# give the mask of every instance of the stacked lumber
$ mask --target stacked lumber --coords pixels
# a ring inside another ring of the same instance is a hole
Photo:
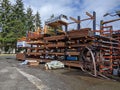
[[[65,43],[61,42],[57,43],[50,43],[46,45],[46,48],[56,48],[61,47],[65,47]]]
[[[47,41],[53,41],[64,40],[65,39],[65,35],[58,35],[56,36],[44,37],[44,40]]]
[[[90,28],[84,28],[86,29],[75,30],[69,31],[68,34],[68,38],[71,39],[77,38],[86,37],[93,36],[93,33]]]
[[[25,60],[25,53],[17,53],[16,55],[16,59],[24,61],[22,60]]]
[[[27,38],[31,40],[34,39],[39,39],[43,37],[43,35],[38,32],[28,32],[27,37]]]

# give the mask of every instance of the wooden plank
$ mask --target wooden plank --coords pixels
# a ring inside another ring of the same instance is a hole
[[[72,17],[69,18],[74,21],[76,23],[80,23],[80,21]]]
[[[49,52],[51,53],[47,53],[51,55],[61,56],[65,55],[64,51],[63,53],[59,52]]]
[[[91,38],[93,35],[93,31],[92,33],[91,29],[87,28],[79,30],[73,30],[68,32],[68,38],[75,38],[88,37],[90,36]]]
[[[46,44],[46,48],[55,48],[66,47],[65,43],[61,43],[53,44],[55,43],[51,43],[47,45]]]
[[[80,62],[76,61],[73,62],[69,61],[65,61],[64,63],[66,66],[77,67],[81,68],[81,66]]]
[[[65,39],[65,35],[58,35],[56,36],[44,37],[44,40],[47,41],[53,41],[64,40]]]
[[[42,41],[29,41],[31,42],[27,42],[27,44],[36,45],[42,45],[46,44]]]
[[[94,19],[93,15],[89,14],[91,13],[86,12],[86,16],[87,15],[92,19]]]
[[[36,60],[30,60],[29,62],[28,60],[28,65],[31,66],[38,66],[39,64],[40,63]]]
[[[66,55],[73,56],[79,56],[80,54],[80,52],[66,52]]]
[[[56,27],[64,25],[67,26],[69,24],[61,20],[59,20],[48,24],[47,25],[52,27]]]
[[[43,38],[43,34],[37,33],[37,34],[33,32],[29,34],[28,33],[27,39],[33,40],[38,39],[42,39]]]
[[[38,56],[42,55],[42,52],[27,52],[26,54],[30,56],[31,55]]]

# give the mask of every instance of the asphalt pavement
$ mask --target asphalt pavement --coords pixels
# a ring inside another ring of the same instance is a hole
[[[79,69],[69,69],[69,68],[54,70],[45,70],[44,68],[44,64],[40,65],[37,67],[30,67],[26,65],[20,65],[21,61],[17,61],[15,58],[15,55],[0,55],[0,90],[120,90],[120,82],[114,81],[113,80],[99,79],[91,76],[84,73]]]

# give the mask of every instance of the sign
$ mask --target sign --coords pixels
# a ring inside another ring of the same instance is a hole
[[[20,41],[22,42],[17,42],[17,47],[30,47],[31,45],[26,43],[25,41]]]

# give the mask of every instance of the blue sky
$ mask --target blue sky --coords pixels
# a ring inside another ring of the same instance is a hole
[[[64,14],[68,16],[77,17],[78,15],[81,16],[81,19],[86,18],[88,17],[85,14],[85,12],[88,12],[93,13],[91,12],[96,11],[97,15],[97,27],[99,30],[99,22],[101,19],[108,20],[116,18],[118,18],[117,16],[113,17],[108,16],[108,17],[103,18],[103,15],[108,12],[114,12],[116,10],[120,10],[120,0],[23,0],[23,1],[25,8],[25,9],[30,6],[33,9],[34,15],[38,10],[41,16],[42,22],[44,25],[44,21],[49,18],[52,14],[56,14],[54,15],[56,16],[60,14]],[[87,26],[87,27],[91,27],[91,23],[90,25],[88,20],[87,22],[83,22],[82,25],[83,28]],[[113,23],[110,24],[114,24],[114,29],[118,29],[119,28],[120,30],[120,24],[119,26],[120,20],[119,22]],[[10,0],[11,2],[15,2],[15,0]]]

